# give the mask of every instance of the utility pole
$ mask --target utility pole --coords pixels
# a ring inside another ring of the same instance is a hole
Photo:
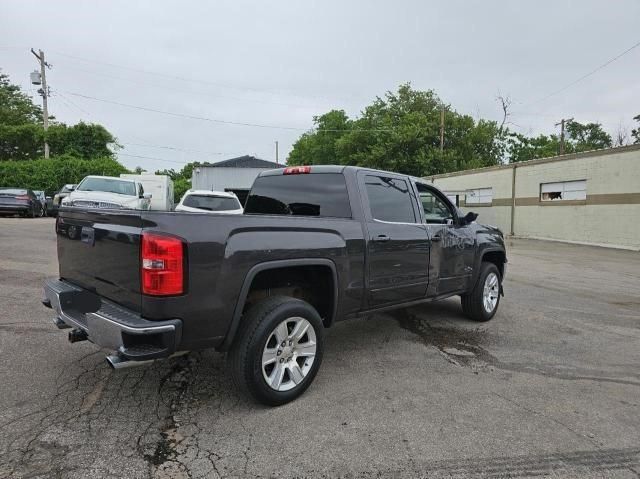
[[[37,54],[32,47],[31,52],[37,58],[40,64],[41,87],[38,91],[41,95],[43,99],[43,123],[45,134],[48,129],[48,100],[49,92],[46,81],[46,68],[52,68],[45,60],[44,52],[41,49]],[[49,159],[49,146],[45,139],[44,150],[44,155],[45,159]]]
[[[279,164],[279,153],[278,146],[279,148],[278,142],[279,141],[275,141],[275,152],[276,164]]]
[[[570,122],[573,121],[573,117],[569,119],[560,119],[562,120],[554,125],[556,126],[561,125],[560,144],[560,148],[559,155],[563,155],[564,153],[565,139],[565,124]]]

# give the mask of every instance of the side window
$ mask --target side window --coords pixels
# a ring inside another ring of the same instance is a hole
[[[405,180],[379,176],[367,175],[365,179],[366,188],[372,215],[375,219],[388,222],[411,223],[416,223],[412,200],[412,192]]]
[[[416,184],[419,194],[421,203],[423,207],[424,216],[423,221],[428,224],[446,224],[449,220],[453,220],[454,216],[448,204],[447,204],[429,188],[424,185],[418,183]]]

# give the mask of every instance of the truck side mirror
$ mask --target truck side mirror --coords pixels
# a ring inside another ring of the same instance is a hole
[[[467,225],[471,223],[477,219],[478,215],[477,213],[472,212],[468,212],[462,219],[463,225]]]

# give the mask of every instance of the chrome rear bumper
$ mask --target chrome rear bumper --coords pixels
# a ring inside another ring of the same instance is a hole
[[[116,351],[118,356],[124,361],[144,361],[171,356],[180,345],[182,321],[177,319],[154,321],[144,319],[138,314],[64,280],[52,278],[45,280],[43,305],[53,309],[57,314],[54,322],[58,328],[75,328],[69,335],[72,342],[79,341],[78,336],[86,338],[98,346]]]

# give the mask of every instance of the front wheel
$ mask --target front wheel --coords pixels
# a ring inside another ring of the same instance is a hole
[[[496,265],[488,262],[482,262],[479,277],[473,289],[467,294],[461,296],[461,303],[463,311],[468,318],[481,322],[488,321],[495,315],[500,301],[501,287],[501,275]]]
[[[263,404],[274,406],[282,405],[293,400],[302,394],[311,384],[320,366],[323,352],[323,338],[324,328],[321,318],[313,306],[299,299],[283,296],[274,296],[256,304],[243,316],[243,322],[229,354],[232,375],[237,387]]]

